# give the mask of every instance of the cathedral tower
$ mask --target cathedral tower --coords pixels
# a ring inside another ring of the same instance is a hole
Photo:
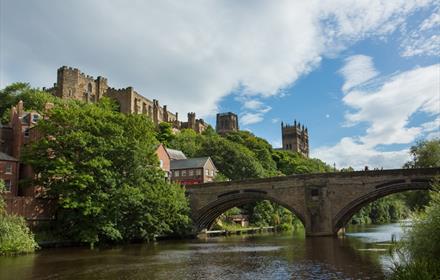
[[[301,124],[295,120],[293,125],[281,123],[282,136],[282,140],[283,150],[288,150],[299,153],[306,157],[309,157],[309,146],[308,133],[308,129],[304,127],[304,125],[301,126]]]

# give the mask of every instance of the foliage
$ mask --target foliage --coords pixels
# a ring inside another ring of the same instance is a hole
[[[276,163],[277,168],[282,174],[289,175],[298,174],[315,173],[332,172],[333,170],[330,166],[318,159],[308,159],[297,153],[292,153],[291,151],[281,150],[273,151],[272,157]]]
[[[0,115],[2,123],[8,123],[10,116],[10,108],[16,105],[21,99],[25,105],[27,110],[35,110],[41,113],[43,112],[45,104],[48,102],[54,103],[61,103],[62,101],[49,93],[35,88],[31,88],[28,83],[14,83],[0,90]]]
[[[410,151],[412,158],[412,160],[406,163],[403,167],[406,168],[417,168],[436,167],[440,167],[440,139],[432,139],[418,142],[417,144],[411,147]],[[412,210],[420,210],[424,208],[429,202],[429,194],[425,191],[414,191],[405,193],[405,201],[408,207]]]
[[[159,124],[157,129],[158,131],[156,137],[156,138],[158,141],[166,146],[168,146],[174,137],[174,134],[172,128],[172,124],[165,122],[163,122]]]
[[[410,151],[412,158],[412,160],[408,162],[404,165],[404,168],[417,168],[436,167],[440,167],[440,139],[433,139],[431,140],[419,141],[416,145],[411,147]]]
[[[433,189],[430,193],[431,200],[423,213],[422,211],[413,221],[413,225],[411,229],[407,234],[406,245],[413,259],[436,259],[440,262],[440,234],[436,234],[440,232],[440,185],[438,181],[433,185]]]
[[[384,197],[373,202],[364,207],[358,212],[353,216],[350,222],[352,224],[370,224],[368,223],[379,224],[392,222],[396,222],[404,218],[408,217],[409,213],[407,208],[402,198],[402,194],[396,194],[390,196]]]
[[[35,183],[43,186],[48,196],[58,200],[58,227],[69,239],[88,243],[92,245],[99,242],[117,242],[133,240],[150,240],[159,235],[183,232],[188,222],[188,207],[181,186],[166,184],[155,153],[156,139],[153,125],[149,119],[142,115],[126,115],[114,111],[114,105],[106,99],[97,104],[89,104],[70,102],[63,106],[57,106],[48,113],[48,118],[40,121],[38,127],[45,137],[27,147],[23,155],[23,161],[31,166],[38,175]]]
[[[4,183],[0,179],[0,255],[6,255],[28,253],[34,252],[38,247],[37,243],[35,242],[34,237],[30,230],[27,226],[25,220],[21,217],[13,215],[7,215],[5,208],[5,203],[3,199],[1,194],[4,190]]]
[[[188,158],[195,157],[198,152],[200,151],[201,147],[201,143],[204,137],[201,135],[197,134],[194,130],[190,129],[183,129],[172,140],[169,144],[169,147],[174,149],[181,150]]]
[[[433,184],[433,188],[430,192],[431,199],[428,206],[424,210],[414,217],[413,224],[406,233],[405,239],[401,242],[399,250],[404,252],[400,255],[407,256],[401,258],[401,263],[396,264],[390,279],[440,279],[440,235],[437,233],[440,232],[440,185],[438,180]]]

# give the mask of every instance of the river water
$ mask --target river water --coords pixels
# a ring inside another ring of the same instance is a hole
[[[0,279],[115,279],[163,279],[167,280],[182,279],[292,279],[383,279],[389,272],[390,261],[388,251],[390,239],[398,239],[403,234],[399,224],[386,224],[388,225],[350,227],[344,237],[331,237],[305,238],[303,232],[276,234],[265,234],[207,238],[202,240],[168,241],[145,245],[130,245],[116,248],[91,250],[83,248],[46,249],[34,254],[12,257],[0,257]]]

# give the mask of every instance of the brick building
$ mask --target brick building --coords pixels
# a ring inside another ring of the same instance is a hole
[[[308,129],[299,123],[295,120],[293,125],[281,123],[282,137],[282,150],[289,150],[293,152],[299,153],[306,157],[309,157],[309,146],[308,133]]]
[[[209,125],[202,119],[196,119],[195,113],[188,113],[188,118],[186,122],[179,121],[178,117],[178,113],[173,113],[169,111],[166,105],[160,107],[159,101],[155,99],[151,100],[146,98],[130,87],[119,89],[113,88],[108,86],[108,81],[106,78],[99,76],[96,79],[83,73],[78,69],[64,66],[57,70],[57,83],[54,84],[54,87],[47,90],[56,96],[65,99],[74,99],[89,102],[98,102],[102,97],[106,96],[116,100],[119,106],[120,112],[128,114],[146,114],[156,125],[162,122],[168,122],[172,124],[174,128],[178,129],[189,128],[194,130],[199,133],[205,130]]]
[[[165,172],[165,176],[168,180],[170,177],[170,165],[171,159],[166,148],[165,148],[163,144],[159,144],[156,149],[156,154],[159,160],[160,168]]]
[[[8,196],[17,196],[18,192],[19,167],[19,160],[2,152],[0,152],[0,180],[3,180],[5,185],[5,194]]]
[[[203,183],[212,182],[217,173],[217,169],[214,164],[210,157],[202,157],[198,158],[194,158],[178,160],[171,160],[171,179],[173,182],[177,182],[183,185],[195,184],[199,184]]]

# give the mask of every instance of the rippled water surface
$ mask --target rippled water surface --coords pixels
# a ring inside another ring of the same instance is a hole
[[[82,248],[46,249],[31,255],[12,257],[0,257],[0,279],[152,279],[253,279],[383,279],[389,265],[387,245],[392,238],[397,239],[403,232],[398,224],[377,226],[367,226],[349,229],[346,236],[341,238],[305,238],[303,233],[253,235],[209,238],[204,240],[167,241],[146,245],[131,245],[118,248],[93,250]]]

